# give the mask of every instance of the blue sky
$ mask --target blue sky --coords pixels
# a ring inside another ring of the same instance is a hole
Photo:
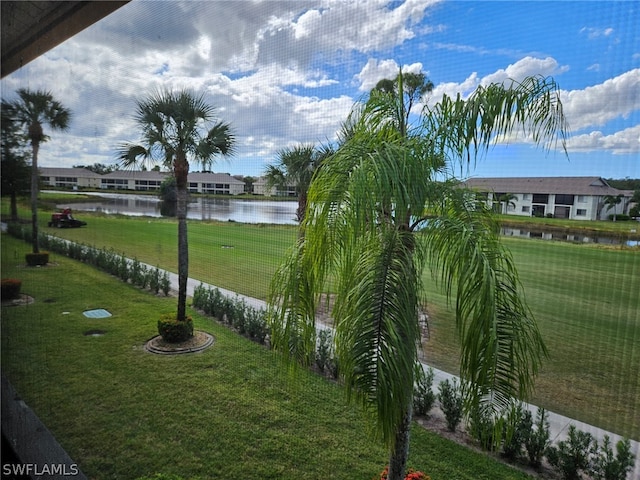
[[[533,75],[551,76],[557,81],[569,124],[568,159],[561,151],[544,152],[518,140],[495,147],[462,176],[562,176],[595,175],[607,178],[640,177],[640,34],[640,2],[489,1],[435,1],[431,0],[383,1],[168,1],[135,0],[1,81],[2,97],[11,100],[17,88],[47,89],[74,112],[70,131],[53,135],[40,151],[41,166],[71,166],[77,164],[114,163],[117,144],[138,139],[132,117],[136,101],[157,87],[192,88],[218,108],[219,118],[232,123],[238,139],[238,153],[232,160],[219,160],[213,170],[258,177],[280,149],[305,142],[317,143],[332,139],[353,104],[381,78],[394,76],[400,66],[407,71],[425,71],[436,87],[426,103],[433,104],[445,94],[467,96],[480,85]]]

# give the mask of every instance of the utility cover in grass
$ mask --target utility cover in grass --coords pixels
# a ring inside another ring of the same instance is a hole
[[[83,316],[90,318],[104,318],[111,317],[111,313],[104,309],[95,309],[93,310],[88,310],[83,312]]]

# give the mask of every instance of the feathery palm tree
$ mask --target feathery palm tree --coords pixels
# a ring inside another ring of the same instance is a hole
[[[327,155],[326,150],[316,148],[313,144],[302,144],[280,150],[277,154],[277,162],[267,166],[265,174],[268,187],[276,187],[282,189],[286,189],[289,185],[294,185],[298,199],[298,207],[296,213],[297,222],[302,222],[306,208],[307,200],[307,192],[315,171],[319,168],[322,161]]]
[[[374,415],[381,437],[390,450],[389,480],[404,478],[408,453],[414,384],[420,340],[419,315],[424,302],[422,271],[428,266],[449,297],[455,297],[456,317],[462,344],[461,375],[465,382],[467,413],[483,408],[496,412],[506,408],[514,397],[525,398],[533,389],[533,379],[547,351],[526,303],[511,255],[499,243],[499,228],[490,211],[452,177],[442,182],[441,177],[450,175],[453,163],[467,164],[496,140],[496,135],[507,134],[518,127],[548,149],[560,134],[564,146],[565,121],[554,81],[536,77],[517,82],[481,87],[466,100],[444,96],[433,108],[424,110],[418,125],[402,129],[406,115],[401,74],[397,93],[373,90],[366,105],[356,105],[346,141],[325,161],[310,186],[304,230],[292,252],[273,278],[270,297],[272,345],[288,359],[310,364],[315,346],[315,311],[322,294],[332,287],[337,293],[333,312],[337,359],[350,399],[358,401]]]
[[[186,214],[187,210],[189,160],[196,162],[208,169],[218,155],[228,156],[233,155],[236,141],[229,124],[219,121],[210,126],[216,109],[206,103],[202,95],[197,95],[187,90],[176,92],[166,90],[153,93],[146,99],[138,102],[135,119],[142,132],[142,144],[125,143],[119,147],[117,155],[123,166],[128,168],[148,163],[161,163],[173,172],[176,181],[177,203],[176,215],[178,220],[178,279],[179,277],[177,319],[183,322],[186,318],[186,297],[188,274],[188,248]]]
[[[41,90],[32,91],[22,88],[17,91],[19,99],[12,102],[11,113],[15,121],[27,129],[27,137],[31,143],[32,151],[31,196],[32,228],[32,253],[39,253],[39,246],[37,216],[37,209],[39,184],[38,155],[41,143],[45,142],[50,138],[44,134],[43,125],[48,125],[52,130],[67,131],[71,117],[71,112],[58,101],[54,99],[50,92]]]

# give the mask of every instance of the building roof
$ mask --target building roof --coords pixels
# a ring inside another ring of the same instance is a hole
[[[467,187],[475,190],[505,193],[564,194],[583,195],[594,195],[598,196],[624,194],[629,192],[611,187],[602,177],[522,177],[500,178],[471,178],[462,183]]]
[[[196,172],[188,174],[188,182],[213,183],[224,183],[231,184],[244,185],[244,182],[233,177],[227,173]]]
[[[133,180],[144,180],[161,181],[171,174],[164,172],[160,172],[152,170],[145,171],[135,170],[117,170],[100,176],[103,178],[132,179]]]
[[[103,176],[90,170],[83,168],[62,168],[40,167],[39,169],[41,176],[54,177],[70,177],[93,178],[99,178]]]

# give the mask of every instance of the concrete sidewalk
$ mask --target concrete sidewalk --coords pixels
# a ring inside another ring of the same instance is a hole
[[[548,411],[546,411],[550,427],[551,441],[554,443],[564,440],[568,437],[568,430],[570,425],[574,425],[579,430],[590,433],[598,442],[601,445],[605,436],[609,436],[615,453],[615,444],[623,438],[619,435],[602,429],[586,423],[582,422]],[[194,289],[201,284],[206,288],[217,288],[220,292],[226,296],[240,300],[244,300],[247,304],[255,308],[267,308],[267,303],[261,300],[246,296],[212,285],[189,278],[187,286],[187,292],[188,296],[193,296]],[[640,480],[640,442],[631,439],[631,450],[637,460],[633,471],[629,478],[633,480]],[[432,367],[434,372],[434,388],[437,388],[440,382],[446,379],[452,380],[456,376]],[[178,275],[169,272],[172,289],[177,289],[178,281]],[[538,406],[527,404],[527,406],[535,416]],[[424,368],[429,368],[428,364],[423,364]]]

